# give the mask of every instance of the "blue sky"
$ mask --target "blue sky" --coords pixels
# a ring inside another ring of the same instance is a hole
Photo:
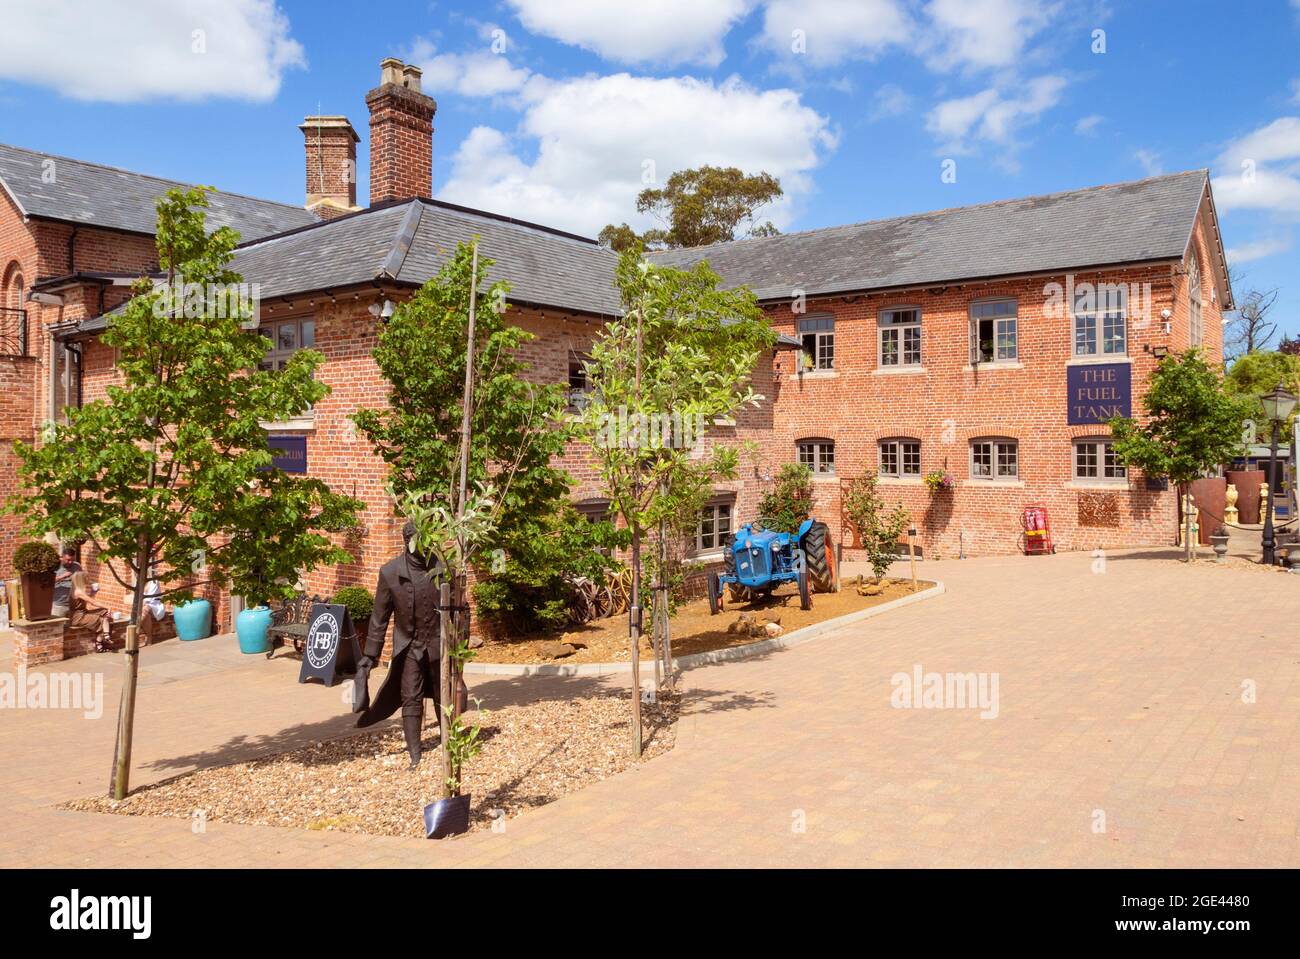
[[[1300,335],[1300,237],[1300,0],[1131,0],[657,0],[498,0],[474,4],[277,0],[6,0],[6,33],[0,37],[0,141],[293,203],[303,202],[302,117],[317,112],[347,114],[362,136],[358,168],[367,170],[365,92],[377,83],[379,59],[396,54],[425,68],[425,90],[436,98],[433,183],[436,196],[593,235],[609,219],[637,222],[632,200],[648,178],[661,182],[675,169],[710,161],[775,173],[787,188],[787,201],[766,213],[787,231],[1210,167],[1239,296],[1252,286],[1282,289],[1274,314],[1285,331]],[[955,183],[941,177],[945,160],[955,161]]]

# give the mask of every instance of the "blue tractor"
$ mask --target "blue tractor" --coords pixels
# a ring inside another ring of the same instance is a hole
[[[813,592],[833,592],[838,590],[835,559],[827,525],[807,518],[794,533],[766,530],[758,522],[742,526],[724,543],[724,572],[711,572],[707,582],[710,611],[715,615],[723,610],[725,593],[734,602],[752,601],[768,596],[778,585],[797,582],[801,609],[811,609]]]

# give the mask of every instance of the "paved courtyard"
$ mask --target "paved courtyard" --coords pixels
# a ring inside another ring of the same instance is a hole
[[[106,709],[98,721],[67,710],[0,711],[0,866],[756,865],[761,866],[1298,866],[1300,857],[1300,577],[1254,568],[1183,567],[1169,550],[1108,556],[1008,557],[924,564],[923,575],[945,581],[946,594],[758,659],[692,670],[685,675],[686,708],[676,749],[663,758],[509,821],[504,829],[441,843],[213,823],[196,835],[186,821],[65,812],[54,805],[108,787],[121,655],[89,657],[61,664],[63,669],[104,670]],[[240,656],[229,637],[195,644],[166,643],[142,653],[133,786],[351,731],[340,689],[296,685],[297,660]],[[925,673],[973,673],[997,684],[996,717],[972,708],[894,708],[895,675],[919,668]],[[566,697],[617,678],[477,678],[472,687],[488,708],[523,697]],[[10,645],[0,641],[0,664],[11,669]]]

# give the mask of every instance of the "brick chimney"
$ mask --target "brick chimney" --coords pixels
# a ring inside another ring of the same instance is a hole
[[[358,209],[356,198],[356,148],[359,138],[348,119],[342,116],[308,116],[300,126],[305,138],[306,170],[306,207],[322,219],[330,219]]]
[[[372,206],[385,201],[432,196],[432,119],[436,111],[436,102],[421,92],[421,70],[394,58],[386,58],[381,63],[381,84],[367,93],[366,101],[370,114],[370,202]]]

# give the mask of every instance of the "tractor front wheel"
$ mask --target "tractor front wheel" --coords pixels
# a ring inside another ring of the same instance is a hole
[[[807,569],[812,588],[815,592],[836,592],[838,587],[834,553],[828,527],[822,522],[814,521],[802,541],[804,564]]]
[[[727,584],[728,597],[732,603],[750,603],[759,597],[754,590],[735,582]],[[733,577],[736,575],[736,565],[734,545],[737,536],[733,533],[727,536],[724,542],[723,548],[724,566],[726,574]]]
[[[710,572],[707,577],[707,588],[709,607],[711,615],[716,615],[722,611],[723,605],[723,599],[721,586],[720,575],[716,572]]]
[[[812,609],[811,584],[808,568],[805,563],[800,569],[798,573],[798,589],[800,600],[800,609],[806,611]]]

